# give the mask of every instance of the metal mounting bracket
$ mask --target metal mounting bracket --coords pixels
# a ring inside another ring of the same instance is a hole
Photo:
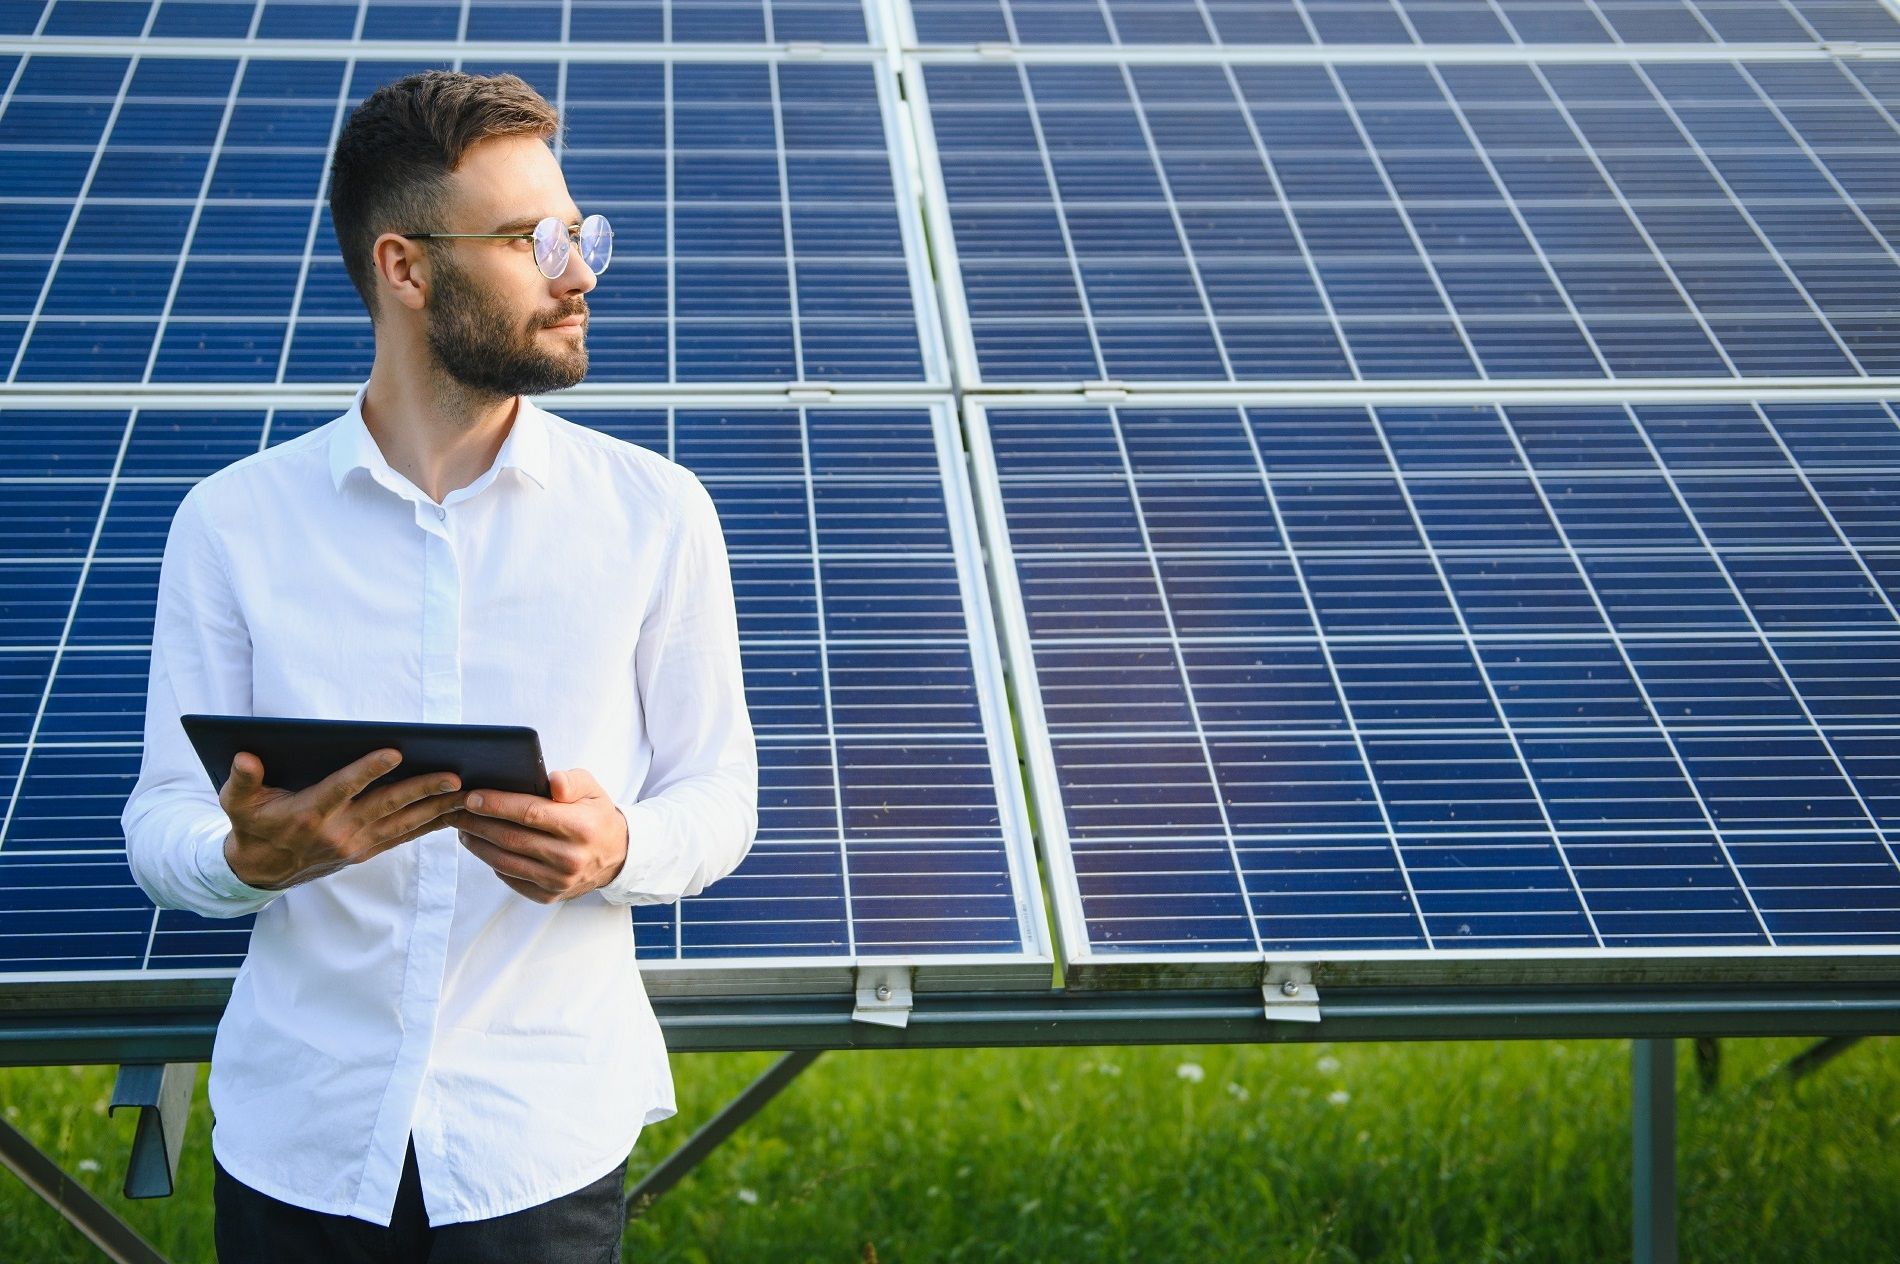
[[[900,1028],[907,1026],[912,1007],[911,966],[860,966],[856,972],[856,1003],[852,1016],[854,1020]]]
[[[1277,963],[1268,965],[1262,987],[1266,1019],[1273,1021],[1321,1022],[1318,993],[1312,981],[1312,966],[1304,964]]]
[[[109,1106],[109,1115],[123,1106],[137,1107],[139,1111],[124,1187],[126,1198],[168,1197],[174,1193],[177,1164],[188,1122],[197,1069],[195,1062],[162,1064],[127,1064],[120,1067]]]
[[[829,386],[815,382],[803,382],[786,387],[785,393],[788,401],[799,403],[822,403],[831,401],[834,393]]]
[[[1128,397],[1128,390],[1125,384],[1119,380],[1110,379],[1084,383],[1082,393],[1085,398],[1093,401],[1114,402],[1124,400]]]

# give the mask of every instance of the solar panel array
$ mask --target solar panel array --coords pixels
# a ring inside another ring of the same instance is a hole
[[[634,910],[637,948],[664,987],[848,988],[850,964],[913,962],[938,986],[1036,984],[1051,958],[1042,880],[1071,984],[1234,981],[1277,961],[1741,959],[1881,951],[1900,937],[1900,419],[1900,184],[1900,24],[1878,0],[646,0],[358,0],[0,0],[0,521],[0,974],[229,973],[250,927],[151,908],[125,868],[117,813],[136,775],[158,558],[172,510],[196,478],[336,416],[367,371],[373,343],[328,224],[324,169],[343,117],[376,85],[428,65],[521,74],[564,113],[556,150],[577,204],[616,223],[615,263],[593,294],[590,381],[550,408],[678,459],[713,490],[731,549],[748,698],[761,751],[761,833],[739,871],[690,901]]]

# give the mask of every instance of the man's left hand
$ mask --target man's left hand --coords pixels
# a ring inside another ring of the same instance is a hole
[[[628,850],[628,827],[624,815],[591,774],[582,768],[549,772],[552,798],[480,788],[468,796],[465,807],[445,814],[440,820],[457,828],[459,840],[471,853],[489,865],[501,880],[528,899],[544,904],[571,899],[610,883],[623,869]]]

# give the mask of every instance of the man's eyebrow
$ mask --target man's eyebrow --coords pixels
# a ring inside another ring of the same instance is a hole
[[[543,217],[522,217],[510,221],[494,229],[493,232],[502,233],[524,232],[533,229]],[[577,215],[574,220],[565,222],[570,224],[579,222],[581,217]]]

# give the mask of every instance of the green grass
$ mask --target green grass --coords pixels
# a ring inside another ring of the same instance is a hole
[[[829,1052],[627,1231],[628,1260],[685,1261],[1231,1260],[1436,1262],[1614,1260],[1630,1255],[1628,1043],[1625,1041]],[[1694,1085],[1687,1042],[1680,1043],[1679,1173],[1683,1260],[1737,1264],[1892,1260],[1900,1249],[1900,1075],[1887,1040],[1868,1040],[1800,1086],[1755,1082],[1808,1042],[1780,1039],[1724,1041],[1723,1084],[1711,1095]],[[209,1113],[201,1080],[174,1198],[130,1202],[119,1197],[132,1118],[106,1116],[113,1067],[0,1070],[6,1117],[177,1262],[213,1259]],[[632,1166],[635,1179],[774,1060],[765,1053],[673,1056],[681,1114],[643,1133]],[[49,1262],[99,1259],[75,1229],[0,1173],[0,1259]]]

